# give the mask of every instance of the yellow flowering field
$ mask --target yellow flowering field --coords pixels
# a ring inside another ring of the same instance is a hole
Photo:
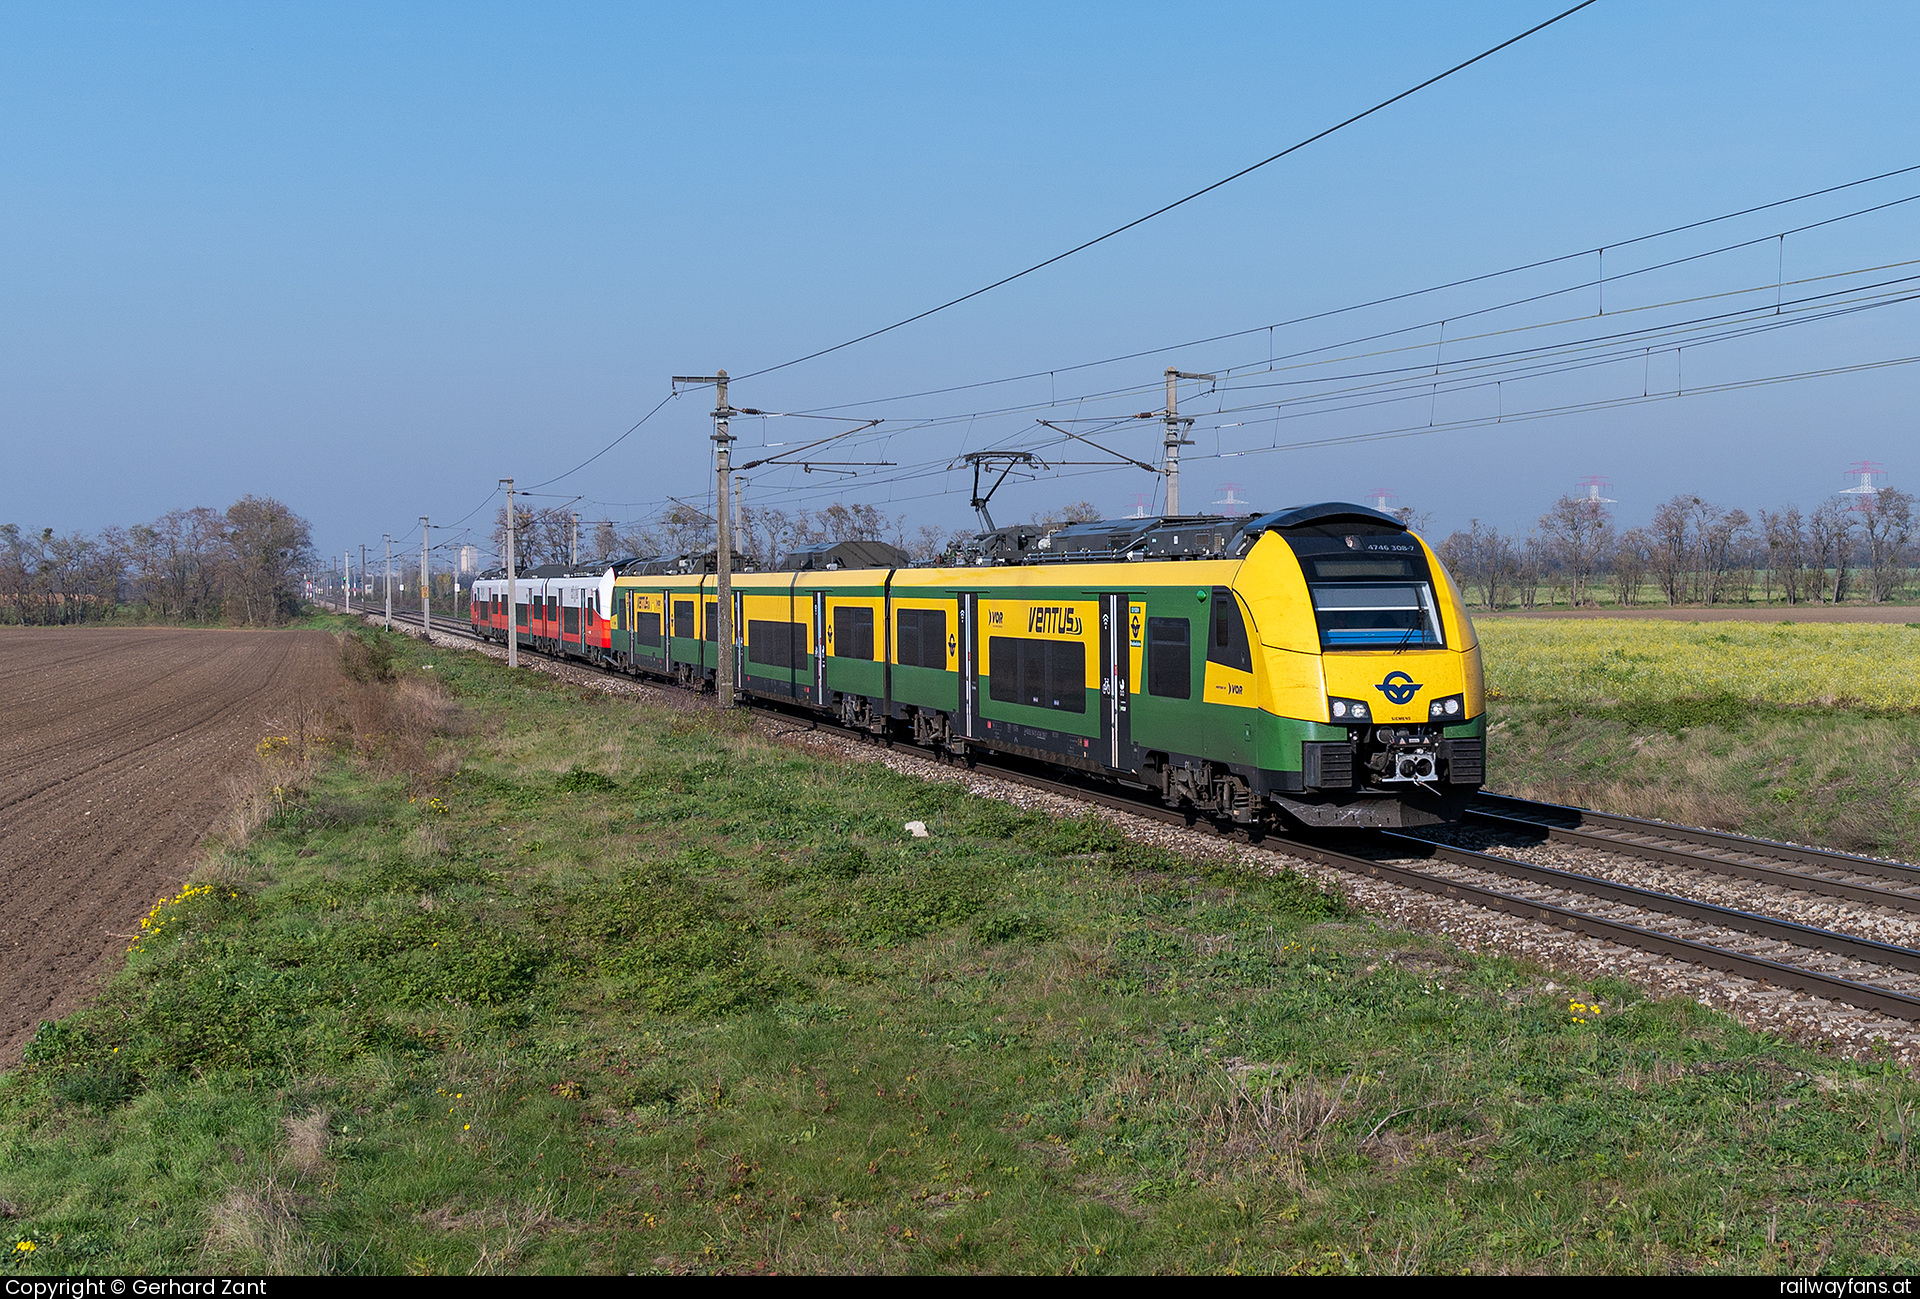
[[[1489,689],[1498,698],[1550,702],[1622,704],[1720,696],[1784,705],[1853,705],[1879,710],[1920,710],[1920,629],[1896,624],[1828,623],[1677,622],[1648,619],[1486,619],[1476,622]]]

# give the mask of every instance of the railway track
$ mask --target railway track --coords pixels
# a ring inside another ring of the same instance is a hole
[[[996,762],[989,769],[996,778],[1161,822],[1257,843],[1337,870],[1365,874],[1393,884],[1920,1024],[1920,950],[1692,897],[1406,834],[1377,832],[1366,841],[1261,832],[1224,825],[1107,787]],[[1911,865],[1489,794],[1477,799],[1469,824],[1585,852],[1615,854],[1870,906],[1920,914],[1920,868]],[[872,736],[811,716],[798,719],[810,728],[870,741]],[[434,625],[435,631],[484,644],[494,643],[455,623]],[[625,678],[623,673],[523,648],[524,652]],[[893,747],[941,760],[931,752],[898,742]],[[419,627],[419,616],[395,613],[395,620]]]
[[[1469,822],[1512,832],[1541,835],[1545,840],[1625,855],[1920,914],[1920,866],[1611,814],[1483,792],[1468,813]]]

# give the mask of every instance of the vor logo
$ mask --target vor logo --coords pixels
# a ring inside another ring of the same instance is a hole
[[[1422,687],[1410,678],[1405,672],[1396,670],[1388,674],[1385,679],[1374,687],[1382,692],[1390,702],[1396,705],[1406,705]]]

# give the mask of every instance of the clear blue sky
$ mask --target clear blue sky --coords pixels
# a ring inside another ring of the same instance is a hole
[[[1242,167],[1565,7],[1507,2],[1451,5],[463,6],[15,5],[0,15],[1,520],[84,530],[256,492],[279,496],[311,519],[327,551],[469,514],[504,474],[537,483],[598,450],[666,395],[668,375],[772,365],[976,287]],[[973,412],[1157,382],[1160,370],[1265,362],[1265,336],[1006,386],[882,406],[889,395],[1056,367],[1291,317],[1622,238],[1920,161],[1915,85],[1920,7],[1606,1],[1457,77],[1157,221],[973,303],[836,356],[736,386],[735,404],[790,411],[846,403],[901,430],[921,417],[969,417],[861,443],[849,459],[942,463],[965,446],[1035,444],[1034,410],[973,420]],[[1894,483],[1920,485],[1912,425],[1918,366],[1415,437],[1209,460],[1211,453],[1404,425],[1407,410],[1374,408],[1266,425],[1272,414],[1207,416],[1225,397],[1182,396],[1200,414],[1183,503],[1206,504],[1226,481],[1261,506],[1393,490],[1446,531],[1473,516],[1522,527],[1584,474],[1605,475],[1628,523],[1682,489],[1746,507],[1818,500],[1853,459],[1885,461]],[[1920,354],[1919,304],[1899,305],[1612,370],[1427,403],[1438,423],[1489,404],[1548,407],[1686,379],[1688,386]],[[1920,258],[1920,203],[1609,290],[1608,308]],[[558,484],[590,517],[641,518],[667,496],[709,492],[706,402],[681,398],[593,467]],[[936,524],[967,520],[963,477],[888,471],[838,486],[825,475],[755,475],[755,499],[806,506],[841,494]],[[1589,273],[1572,264],[1488,289],[1277,332],[1277,353],[1417,323]],[[1004,517],[1085,496],[1116,515],[1156,485],[1138,469],[1007,487]],[[1807,220],[1920,191],[1918,173],[1806,207]],[[1514,326],[1593,310],[1573,295],[1487,319]],[[1785,226],[1798,208],[1690,239],[1683,252]],[[1152,393],[1055,408],[1061,417],[1159,405]],[[825,425],[740,421],[743,447]],[[1108,440],[1150,459],[1158,438],[1143,426]]]

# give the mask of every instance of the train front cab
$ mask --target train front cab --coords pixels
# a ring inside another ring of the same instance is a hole
[[[1316,827],[1391,828],[1455,821],[1484,779],[1485,693],[1476,633],[1452,578],[1426,543],[1391,519],[1369,511],[1330,515],[1324,508],[1292,526],[1269,528],[1250,550],[1234,580],[1234,611],[1251,626],[1247,642],[1254,671],[1237,698],[1229,694],[1241,673],[1209,662],[1205,694],[1211,708],[1233,708],[1249,692],[1259,701],[1244,730],[1262,734],[1254,749],[1254,792],[1294,821]],[[1212,642],[1222,641],[1217,599]]]

